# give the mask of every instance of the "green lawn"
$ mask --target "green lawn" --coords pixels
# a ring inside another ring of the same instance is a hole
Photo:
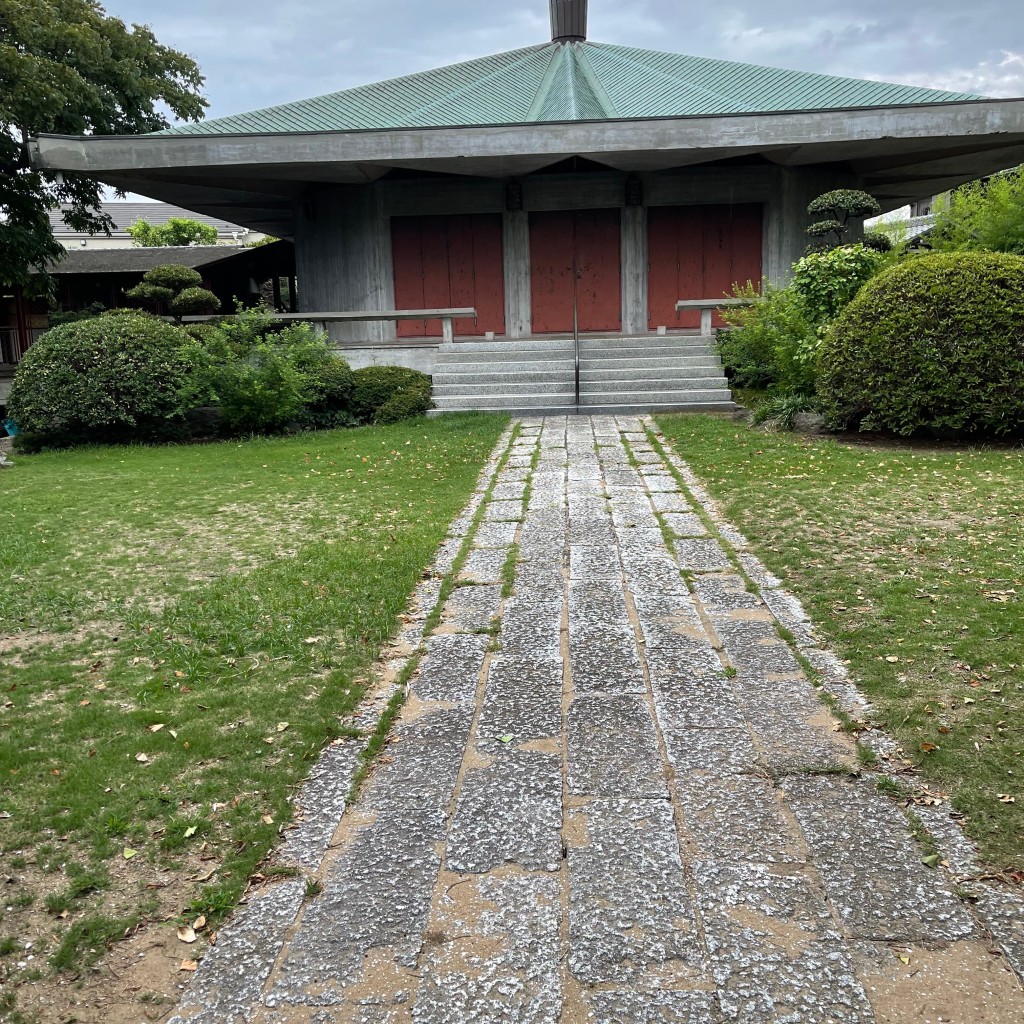
[[[783,577],[848,664],[853,675],[930,789],[950,795],[986,860],[997,869],[1024,869],[1024,449],[889,445],[760,433],[722,419],[667,415],[658,419],[661,428],[772,570]]]
[[[0,476],[0,640],[0,876],[11,876],[0,909],[0,981],[14,981],[14,947],[33,940],[36,965],[78,966],[110,936],[149,916],[216,914],[233,905],[289,817],[288,798],[327,741],[353,731],[345,716],[360,699],[367,671],[397,626],[406,601],[454,517],[470,497],[481,467],[506,423],[505,418],[469,414],[382,427],[196,447],[116,448],[16,457],[16,467]]]

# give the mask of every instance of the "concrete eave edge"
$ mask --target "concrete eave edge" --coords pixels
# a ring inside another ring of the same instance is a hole
[[[38,169],[96,174],[119,171],[285,164],[363,163],[388,161],[577,154],[719,150],[824,145],[888,139],[896,141],[975,137],[979,140],[1024,135],[1024,98],[900,106],[654,119],[301,133],[270,133],[246,135],[40,136],[30,142],[33,165]]]

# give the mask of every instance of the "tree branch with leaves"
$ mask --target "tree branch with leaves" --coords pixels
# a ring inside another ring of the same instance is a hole
[[[45,290],[47,269],[64,254],[50,228],[49,211],[65,205],[64,222],[75,231],[108,232],[114,224],[102,210],[102,183],[81,174],[58,175],[34,170],[30,158],[30,139],[40,134],[96,135],[129,135],[155,132],[171,126],[171,119],[201,120],[207,104],[200,91],[205,81],[196,63],[184,53],[159,44],[149,28],[110,17],[96,0],[0,0],[0,283],[35,293]]]

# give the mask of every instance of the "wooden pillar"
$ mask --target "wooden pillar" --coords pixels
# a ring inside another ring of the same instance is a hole
[[[530,336],[532,329],[530,262],[529,214],[524,210],[504,212],[504,275],[506,314],[506,337],[519,338]]]
[[[641,206],[627,206],[622,209],[621,231],[622,295],[622,331],[624,335],[646,334],[648,330],[648,250],[647,209]]]

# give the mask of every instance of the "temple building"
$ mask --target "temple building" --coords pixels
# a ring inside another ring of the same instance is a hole
[[[792,71],[594,42],[587,37],[587,0],[552,0],[550,42],[315,98],[192,124],[144,137],[41,137],[34,143],[37,167],[90,174],[108,184],[295,242],[299,308],[305,312],[475,307],[478,316],[454,321],[456,337],[508,341],[586,336],[634,339],[698,327],[697,311],[676,312],[677,300],[720,298],[737,282],[784,281],[806,246],[807,203],[828,188],[862,187],[890,210],[1024,161],[1024,100],[994,100],[937,90]],[[419,350],[415,363],[435,369],[440,320],[334,324],[333,337],[368,360],[398,361],[393,346]]]

